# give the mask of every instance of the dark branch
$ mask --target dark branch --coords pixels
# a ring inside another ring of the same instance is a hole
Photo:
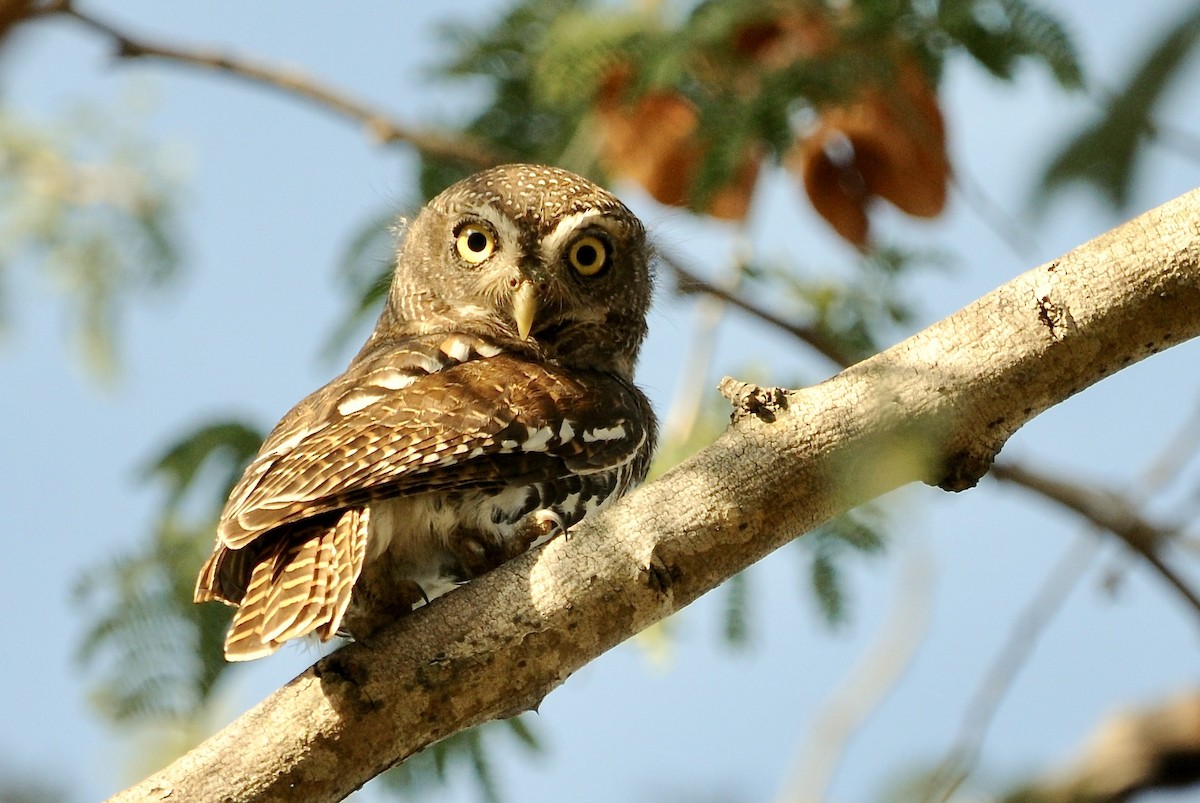
[[[1014,791],[1001,799],[1001,803],[1123,803],[1153,790],[1175,790],[1200,783],[1200,694],[1193,690],[1164,701],[1154,706],[1112,715],[1095,730],[1082,753],[1067,770],[1050,775],[1040,782]]]
[[[677,259],[660,251],[659,255],[663,263],[671,270],[677,281],[677,292],[681,295],[701,293],[717,298],[786,333],[806,344],[838,366],[846,367],[858,361],[858,357],[850,353],[842,344],[815,328],[800,326],[756,305],[739,294],[711,283],[689,270]]]
[[[63,14],[75,19],[115,42],[117,57],[123,59],[151,58],[217,71],[300,98],[341,116],[361,123],[372,140],[385,144],[406,143],[427,156],[455,161],[473,166],[486,167],[506,161],[505,156],[486,143],[460,135],[418,129],[408,126],[339,90],[324,84],[296,70],[254,62],[214,50],[195,49],[140,40],[93,16],[79,10],[68,0],[59,0],[40,9],[38,15]]]
[[[1164,562],[1159,552],[1160,545],[1178,534],[1178,530],[1152,524],[1140,516],[1134,505],[1115,492],[1105,492],[1046,475],[1012,463],[1000,463],[993,467],[992,474],[998,479],[1027,488],[1073,511],[1098,527],[1117,536],[1134,552],[1140,556],[1173,587],[1191,607],[1200,613],[1200,598],[1174,570]]]

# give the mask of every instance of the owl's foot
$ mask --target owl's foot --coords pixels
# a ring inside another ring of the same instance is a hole
[[[570,531],[563,519],[556,511],[547,508],[539,511],[533,516],[540,534],[533,544],[537,545],[544,543],[560,533],[566,541],[570,539]]]
[[[355,587],[350,603],[339,630],[341,635],[348,635],[357,641],[370,643],[374,635],[384,627],[397,619],[410,613],[416,608],[428,603],[428,597],[420,585],[413,581],[392,579],[388,586],[381,585],[379,577],[367,577]]]

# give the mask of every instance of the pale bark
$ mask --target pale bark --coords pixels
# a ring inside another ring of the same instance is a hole
[[[1150,707],[1117,713],[1102,722],[1072,765],[1034,784],[1006,795],[1002,803],[1121,803],[1150,790],[1169,790],[1200,783],[1200,693],[1191,689]]]
[[[685,605],[784,543],[856,505],[909,482],[924,481],[955,491],[973,486],[1010,435],[1038,413],[1135,361],[1200,334],[1200,191],[1194,191],[1014,280],[932,327],[815,387],[783,393],[726,385],[739,411],[736,423],[710,447],[564,538],[510,563],[395,624],[370,645],[352,644],[327,657],[183,758],[114,799],[123,801],[167,799],[195,801],[339,800],[375,775],[440,738],[470,726],[529,709],[588,661]]]

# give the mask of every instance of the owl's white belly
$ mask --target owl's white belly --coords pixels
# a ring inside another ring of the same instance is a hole
[[[368,565],[382,559],[388,562],[398,579],[409,580],[418,584],[429,601],[457,587],[461,580],[455,573],[455,559],[450,542],[466,533],[484,534],[500,543],[514,537],[538,511],[520,517],[521,510],[529,505],[531,488],[512,486],[497,492],[466,491],[453,494],[431,493],[373,501],[370,505],[370,526],[365,560]]]

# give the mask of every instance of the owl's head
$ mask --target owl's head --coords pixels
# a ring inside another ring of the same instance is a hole
[[[428,203],[405,232],[382,325],[407,335],[447,331],[466,332],[486,337],[504,347],[567,366],[612,371],[629,378],[645,333],[652,286],[649,249],[643,225],[615,196],[590,181],[560,168],[518,164],[490,168],[452,185]]]

